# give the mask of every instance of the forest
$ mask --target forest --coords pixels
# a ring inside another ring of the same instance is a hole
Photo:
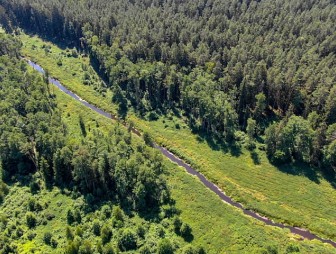
[[[253,150],[256,137],[264,136],[270,161],[278,165],[294,162],[304,162],[334,174],[336,165],[336,150],[335,131],[336,113],[335,58],[336,44],[335,19],[336,7],[333,1],[253,1],[249,0],[205,1],[82,1],[78,2],[61,0],[45,1],[10,0],[1,2],[1,18],[3,25],[10,31],[18,25],[28,30],[69,44],[89,53],[102,76],[108,81],[108,85],[114,92],[113,101],[119,104],[121,113],[131,107],[141,115],[149,114],[153,118],[172,109],[182,112],[187,118],[190,126],[196,130],[206,132],[224,142],[231,144],[237,141],[237,131],[246,131],[250,138],[249,148]]]
[[[98,122],[95,129],[89,132],[81,114],[77,121],[81,131],[80,138],[74,142],[69,135],[69,129],[62,119],[62,113],[52,92],[47,77],[43,77],[29,71],[27,63],[19,58],[21,42],[12,36],[1,33],[0,66],[0,92],[1,104],[0,133],[1,140],[0,153],[1,163],[0,204],[4,202],[11,186],[17,184],[28,186],[29,192],[33,194],[20,208],[13,211],[14,203],[7,204],[0,213],[0,253],[21,253],[13,242],[26,235],[30,241],[37,237],[33,230],[38,226],[45,225],[55,218],[55,214],[43,212],[48,209],[48,203],[43,204],[41,196],[44,190],[59,189],[74,197],[84,197],[84,204],[72,210],[71,206],[60,209],[67,209],[66,220],[61,223],[67,234],[53,236],[51,230],[43,233],[44,244],[53,248],[52,252],[81,253],[114,253],[118,250],[124,251],[137,250],[141,253],[171,253],[179,249],[176,238],[189,239],[192,234],[192,228],[180,219],[163,176],[165,170],[161,155],[152,148],[137,140],[133,140],[131,133],[117,124],[108,134],[100,131]],[[166,226],[171,225],[169,231],[150,222],[142,226],[134,224],[130,218],[135,216],[147,217],[148,221],[158,221],[165,219]],[[185,251],[189,253],[204,253],[204,249],[187,246]],[[161,232],[156,235],[148,235],[150,226]],[[96,210],[96,218],[92,223],[88,215]],[[97,237],[91,242],[87,240],[89,236]],[[166,233],[170,236],[165,238]]]
[[[0,0],[0,253],[158,253],[162,254],[177,253],[191,254],[250,251],[254,253],[331,253],[333,249],[316,241],[302,241],[285,230],[281,232],[247,219],[243,214],[216,202],[206,188],[179,171],[154,148],[154,143],[164,147],[189,164],[245,208],[285,225],[307,229],[324,239],[336,240],[335,212],[336,162],[336,5],[333,0],[200,0],[196,1],[166,0],[81,0]],[[58,79],[64,86],[92,104],[109,113],[117,113],[118,123],[107,119],[102,121],[73,105],[48,82],[50,77]],[[40,63],[47,72],[42,76],[33,71],[22,57]],[[131,133],[133,125],[143,134],[140,139]],[[127,129],[122,123],[130,124]]]

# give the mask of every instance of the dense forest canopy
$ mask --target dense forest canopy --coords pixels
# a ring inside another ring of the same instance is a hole
[[[278,163],[300,161],[319,166],[324,165],[328,171],[335,169],[335,136],[333,131],[336,118],[335,54],[336,50],[336,3],[330,0],[308,1],[295,0],[259,1],[218,0],[182,1],[100,1],[90,0],[82,1],[58,0],[49,1],[35,0],[2,0],[0,16],[9,31],[17,25],[31,31],[74,44],[91,54],[114,92],[114,100],[124,111],[130,104],[141,114],[152,112],[163,113],[172,108],[181,110],[187,117],[192,127],[207,132],[229,143],[235,142],[237,130],[256,129],[255,133],[250,132],[250,137],[263,134],[273,120],[278,121],[266,131],[267,152],[271,160]],[[248,123],[253,125],[255,120],[255,128],[249,128]],[[292,138],[296,133],[300,133],[300,137]]]

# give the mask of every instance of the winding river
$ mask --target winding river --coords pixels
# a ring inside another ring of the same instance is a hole
[[[316,235],[305,229],[300,228],[286,225],[279,223],[273,221],[268,218],[262,216],[255,212],[251,210],[246,209],[239,203],[234,201],[213,183],[209,181],[206,177],[194,169],[189,165],[179,158],[170,152],[165,148],[158,145],[154,145],[156,149],[160,150],[163,155],[168,158],[182,167],[190,174],[197,177],[206,187],[219,196],[222,201],[243,211],[243,213],[258,220],[263,222],[268,225],[280,228],[284,228],[288,229],[293,233],[297,235],[301,236],[301,239],[307,239],[311,240],[315,239],[320,241],[324,243],[328,243],[336,248],[336,242],[332,241],[333,240],[324,239]],[[53,78],[49,78],[49,82],[55,85],[62,91],[92,110],[103,116],[117,120],[118,118],[114,115],[110,114],[87,102],[71,91],[62,85],[58,80]],[[43,68],[37,64],[29,60],[26,60],[30,66],[31,66],[37,71],[43,74],[45,73]],[[137,130],[133,128],[132,132],[141,137],[141,133]]]

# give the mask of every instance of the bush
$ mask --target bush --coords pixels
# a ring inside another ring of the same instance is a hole
[[[28,240],[31,241],[35,238],[37,234],[33,232],[29,232],[27,236]]]
[[[79,249],[80,245],[79,241],[69,241],[68,244],[65,249],[65,253],[68,254],[78,254]]]
[[[197,254],[196,250],[190,245],[188,245],[184,247],[182,251],[183,254]]]
[[[92,254],[93,252],[91,243],[87,240],[86,240],[80,245],[78,253],[81,254]]]
[[[76,48],[73,48],[71,52],[72,57],[77,58],[78,57],[78,53]]]
[[[74,239],[74,235],[70,227],[68,225],[66,228],[66,238],[69,240],[73,240]]]
[[[148,117],[150,121],[155,121],[159,119],[159,115],[155,112],[150,112]]]
[[[121,250],[124,251],[132,250],[136,249],[137,241],[137,237],[135,233],[129,229],[125,229],[122,233],[118,241],[118,245]]]
[[[150,248],[149,246],[145,245],[143,246],[139,249],[139,253],[142,254],[149,254],[153,253]]]
[[[286,252],[287,253],[299,253],[300,251],[299,247],[295,244],[291,243],[288,247],[287,245]]]
[[[271,161],[275,164],[282,164],[286,162],[287,160],[288,162],[288,157],[284,152],[277,150],[273,155],[271,159]]]
[[[107,219],[111,217],[111,210],[110,206],[106,205],[105,204],[102,208],[102,213],[104,217],[103,219]]]
[[[113,209],[113,218],[116,220],[120,221],[124,221],[124,216],[123,212],[119,206],[115,206]]]
[[[112,231],[109,226],[105,225],[104,225],[101,230],[101,236],[103,244],[105,244],[109,242],[112,236]]]
[[[58,59],[57,64],[58,66],[62,66],[63,64],[61,59]]]
[[[26,215],[26,223],[27,225],[30,229],[35,227],[36,225],[36,220],[37,222],[35,215],[33,213],[29,212]]]
[[[46,232],[43,237],[43,240],[45,244],[50,245],[51,245],[52,235],[50,232]]]
[[[185,237],[183,238],[190,237],[192,233],[192,229],[191,228],[187,223],[183,223],[180,230],[181,236]]]
[[[103,254],[115,254],[115,252],[113,248],[109,243],[104,249],[103,252]]]
[[[93,223],[93,232],[96,236],[100,236],[100,232],[101,228],[100,224],[98,220],[95,220]]]
[[[74,218],[77,223],[80,224],[82,220],[80,212],[78,209],[75,209],[74,214]]]
[[[165,238],[166,239],[162,239],[159,243],[158,246],[158,254],[173,254],[174,252],[173,247],[170,241],[169,240]]]
[[[28,201],[28,209],[31,211],[35,211],[36,201],[34,198],[30,198]]]
[[[80,236],[78,237],[82,237],[84,232],[83,233],[83,229],[79,226],[77,226],[75,230],[75,235]]]
[[[146,145],[151,146],[155,145],[154,144],[153,138],[152,137],[148,132],[144,132],[143,137],[143,139],[146,144]]]
[[[173,224],[175,232],[178,232],[179,234],[182,224],[182,222],[180,218],[176,216],[175,218],[174,216],[173,223]]]
[[[142,226],[144,225],[138,225],[137,230],[137,234],[139,237],[144,238],[144,237],[146,233],[146,229]]]
[[[75,219],[74,215],[72,211],[73,210],[68,210],[67,213],[67,222],[70,226],[71,225],[74,223]]]

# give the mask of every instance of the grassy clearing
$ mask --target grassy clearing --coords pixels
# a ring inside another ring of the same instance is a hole
[[[211,180],[216,183],[228,194],[245,205],[279,221],[293,225],[305,227],[323,236],[336,240],[336,192],[328,182],[319,176],[307,177],[301,174],[309,169],[297,168],[302,173],[286,173],[294,169],[280,170],[269,163],[263,152],[257,151],[257,156],[259,161],[257,165],[249,152],[243,149],[239,155],[235,155],[213,146],[210,142],[191,132],[181,119],[173,116],[163,117],[156,121],[145,121],[130,114],[129,118],[134,122],[138,128],[149,132],[154,136],[156,141],[168,147],[177,154],[188,161]],[[23,54],[48,69],[52,76],[56,77],[65,85],[86,100],[110,112],[115,112],[116,108],[111,103],[111,95],[108,91],[104,97],[90,86],[84,86],[82,80],[82,63],[89,65],[89,59],[84,57],[75,58],[71,57],[64,57],[61,49],[36,37],[22,35],[21,38],[24,43]],[[50,53],[46,53],[42,45],[49,45],[51,49]],[[57,60],[62,56],[62,66],[57,65]],[[181,125],[180,129],[176,129],[176,124]]]

